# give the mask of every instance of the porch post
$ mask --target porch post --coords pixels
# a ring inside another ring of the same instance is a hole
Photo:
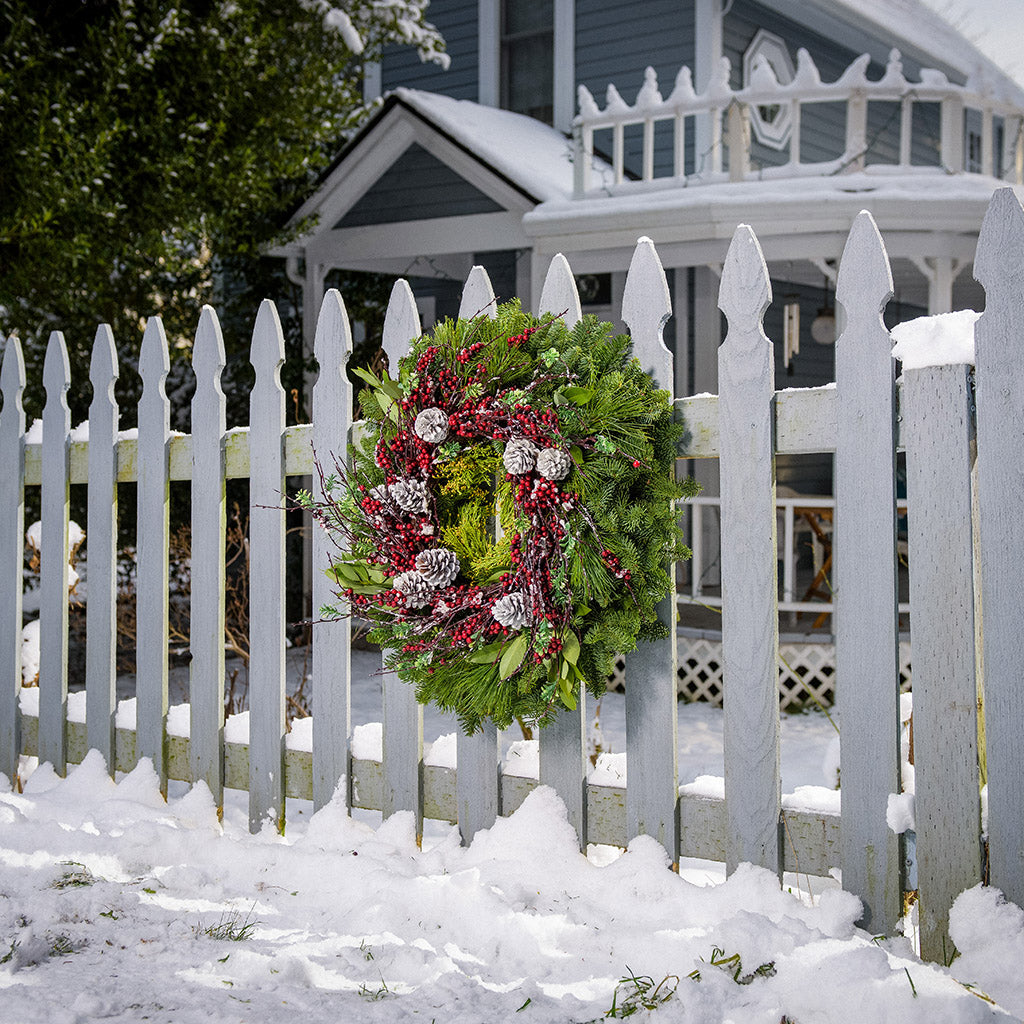
[[[721,325],[721,314],[718,308],[719,276],[714,269],[706,266],[694,267],[693,354],[693,389],[695,393],[718,393],[718,350],[722,340]],[[716,554],[720,545],[718,516],[709,509],[702,518],[702,545],[705,556],[702,583],[716,587],[720,581],[720,565]],[[719,465],[717,459],[701,459],[694,462],[694,479],[701,485],[703,496],[716,496],[720,494]]]
[[[693,78],[695,91],[699,94],[705,91],[723,55],[722,24],[723,20],[721,0],[695,0],[695,44]],[[712,148],[721,138],[720,126],[712,125],[712,116],[706,112],[695,116],[695,135],[694,170],[700,171],[703,159],[705,167],[710,169],[713,155]],[[715,290],[715,301],[717,301],[717,284]],[[717,352],[713,356],[717,361]]]

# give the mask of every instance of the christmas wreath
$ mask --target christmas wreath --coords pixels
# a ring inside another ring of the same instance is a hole
[[[371,621],[370,639],[385,648],[385,666],[416,687],[417,699],[455,712],[469,733],[488,717],[501,729],[518,719],[546,725],[562,706],[574,709],[580,681],[597,696],[603,691],[617,655],[664,634],[654,607],[669,590],[668,561],[690,554],[681,541],[673,500],[694,489],[674,479],[675,450],[681,432],[665,392],[657,389],[629,351],[629,339],[589,316],[570,329],[557,317],[538,322],[512,302],[470,320],[446,321],[413,343],[396,380],[355,369],[366,385],[359,396],[366,428],[351,449],[351,468],[334,459],[334,473],[322,476],[324,500],[302,499],[338,547],[329,572],[353,614]],[[326,606],[322,618],[341,614]]]

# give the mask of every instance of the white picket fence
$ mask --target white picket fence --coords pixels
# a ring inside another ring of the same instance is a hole
[[[681,457],[721,460],[725,759],[724,800],[677,786],[676,646],[672,640],[644,646],[626,660],[628,784],[615,788],[588,783],[583,703],[540,734],[540,781],[559,792],[582,841],[623,845],[639,833],[655,836],[671,854],[819,875],[840,867],[844,886],[863,899],[865,927],[892,933],[903,911],[903,842],[885,823],[889,795],[900,791],[895,472],[897,445],[907,449],[915,695],[917,866],[923,952],[944,958],[948,908],[958,892],[987,876],[1015,902],[1024,905],[1024,746],[1018,741],[1024,724],[1024,551],[1020,527],[1024,498],[1024,353],[1018,335],[1024,303],[1024,212],[1010,189],[996,194],[982,232],[975,269],[988,294],[988,310],[977,324],[977,372],[963,365],[908,371],[897,389],[890,340],[879,314],[892,290],[887,254],[870,215],[860,214],[847,241],[836,291],[847,321],[837,345],[837,387],[774,392],[772,348],[760,325],[771,296],[767,269],[752,230],[738,227],[723,269],[720,304],[730,326],[720,353],[721,395],[677,399],[687,430]],[[351,387],[344,372],[352,340],[342,297],[332,290],[321,308],[314,349],[321,369],[313,394],[314,424],[286,428],[280,374],[284,346],[275,307],[265,301],[255,322],[250,429],[228,432],[220,383],[225,354],[215,313],[204,309],[195,340],[192,435],[172,436],[168,428],[167,344],[159,319],[149,321],[142,344],[138,439],[118,439],[115,350],[109,329],[100,327],[93,354],[89,441],[72,444],[65,395],[70,383],[63,337],[54,333],[47,349],[42,443],[26,444],[21,396],[26,382],[19,342],[8,341],[0,374],[0,578],[21,581],[24,488],[42,487],[42,632],[38,716],[20,712],[21,586],[4,587],[0,603],[0,772],[14,776],[20,752],[51,762],[59,774],[94,747],[120,770],[148,756],[163,779],[205,780],[219,802],[225,786],[248,790],[252,829],[268,818],[281,825],[286,794],[328,803],[341,781],[349,805],[457,821],[465,841],[519,804],[538,781],[501,774],[495,729],[458,738],[458,770],[423,765],[423,718],[410,687],[388,676],[383,691],[383,760],[350,758],[351,631],[347,622],[318,625],[312,640],[313,753],[285,748],[284,478],[313,471],[313,453],[342,452],[351,432]],[[777,556],[774,454],[836,453],[836,667],[841,713],[842,815],[783,807],[779,763]],[[251,584],[250,743],[224,741],[224,480],[249,476]],[[192,479],[193,576],[190,738],[167,736],[168,481]],[[115,728],[114,627],[117,481],[138,481],[138,727]],[[69,482],[89,484],[89,573],[86,723],[67,722],[67,530]],[[622,311],[641,363],[670,388],[673,362],[660,336],[671,309],[664,272],[651,241],[639,241],[627,280]],[[420,329],[411,289],[399,281],[386,316],[384,346],[392,365]],[[977,637],[983,634],[988,786],[987,862],[983,862],[977,741]],[[555,257],[538,308],[579,318],[580,307],[569,265]],[[476,267],[465,285],[463,315],[491,307],[487,275]],[[314,608],[331,600],[326,575],[315,571]],[[658,610],[666,625],[675,625],[674,594]],[[313,550],[318,567],[328,558],[322,537]]]

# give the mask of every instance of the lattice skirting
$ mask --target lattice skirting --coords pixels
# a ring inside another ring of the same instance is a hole
[[[835,668],[834,645],[830,640],[814,641],[783,639],[780,643],[779,674],[779,697],[781,710],[795,711],[820,704],[830,706],[835,703]],[[678,694],[686,702],[705,702],[722,706],[722,648],[720,634],[681,629],[678,636]],[[899,662],[901,689],[905,692],[911,689],[911,656],[909,639],[901,639],[899,647]],[[625,678],[625,662],[620,658],[616,664],[616,671],[609,683],[611,689],[622,688]]]

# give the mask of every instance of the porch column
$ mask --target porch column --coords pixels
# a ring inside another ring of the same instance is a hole
[[[694,268],[693,327],[693,389],[695,393],[718,393],[718,349],[722,340],[720,312],[717,305],[720,280],[715,267],[699,266]],[[720,519],[709,511],[703,517],[702,543],[705,559],[701,572],[703,584],[715,586],[720,585],[720,568],[718,557],[720,542]],[[701,485],[703,496],[716,496],[720,495],[719,466],[717,459],[694,460],[694,479]]]
[[[722,0],[695,0],[695,44],[693,78],[694,89],[699,95],[705,91],[723,55],[722,16]],[[695,130],[694,170],[700,171],[703,156],[705,169],[712,167],[713,147],[721,142],[720,125],[714,125],[709,114],[705,113],[694,117]],[[717,352],[713,357],[717,361]]]
[[[938,256],[934,257],[915,257],[912,261],[928,282],[928,315],[951,312],[953,308],[952,290],[954,281],[965,264],[961,261],[949,257]]]

